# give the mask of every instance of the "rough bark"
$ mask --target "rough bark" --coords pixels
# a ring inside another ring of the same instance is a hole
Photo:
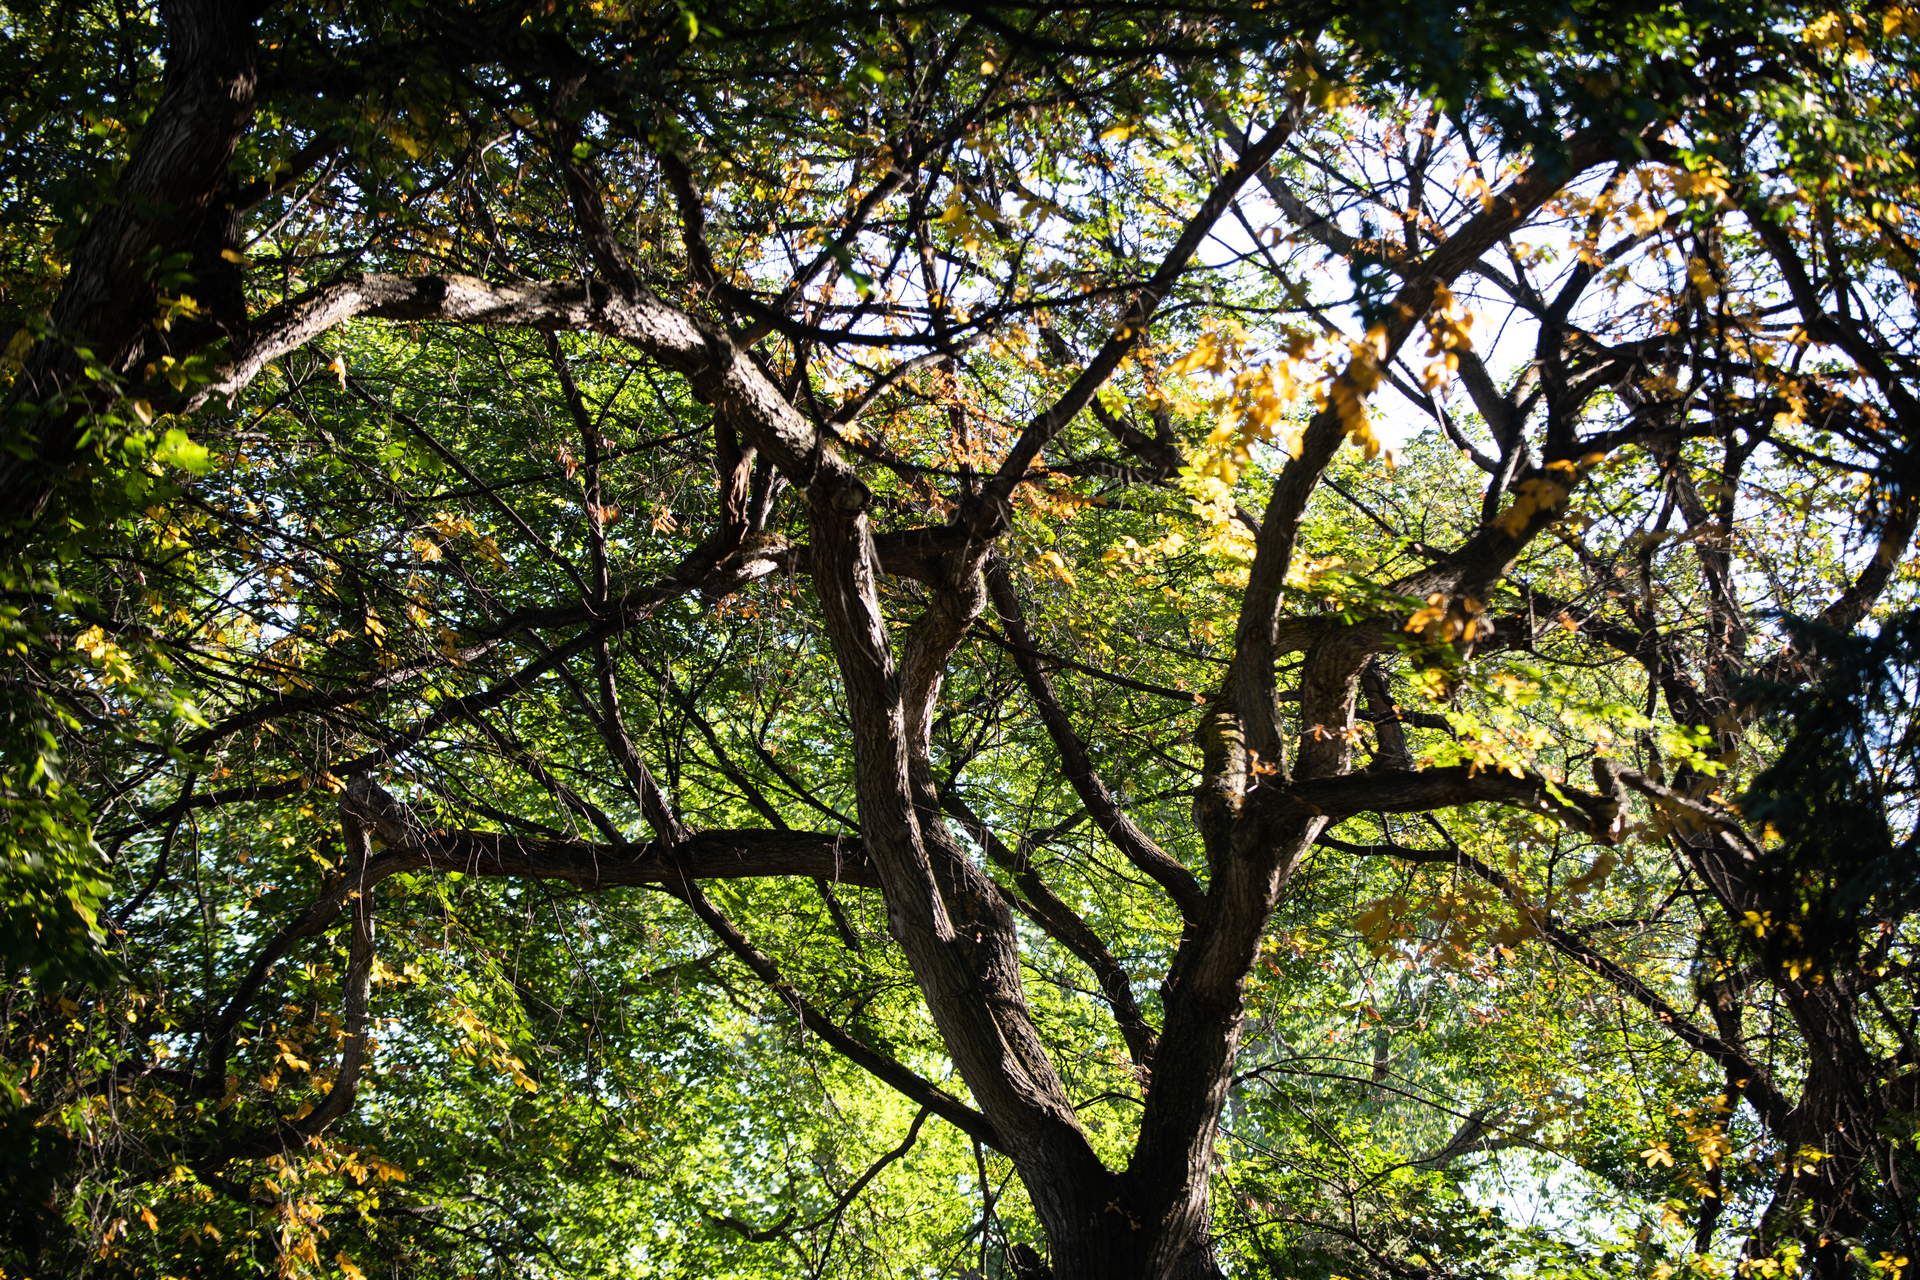
[[[16,529],[37,521],[79,445],[88,414],[101,401],[76,348],[86,347],[111,374],[138,380],[138,366],[165,336],[153,326],[160,300],[159,264],[171,256],[193,259],[209,217],[224,222],[226,214],[213,206],[228,188],[228,164],[251,118],[258,84],[252,23],[259,5],[248,0],[162,0],[161,12],[168,40],[163,92],[116,187],[115,200],[98,213],[73,253],[71,268],[48,318],[50,334],[33,348],[6,404],[5,428],[12,448],[0,451],[0,508]]]

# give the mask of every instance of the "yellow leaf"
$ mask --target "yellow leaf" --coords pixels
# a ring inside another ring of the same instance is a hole
[[[1058,551],[1050,550],[1041,555],[1039,562],[1051,575],[1069,587],[1075,586],[1075,579]]]
[[[346,1280],[365,1280],[365,1273],[352,1262],[344,1252],[339,1252],[335,1259],[336,1264]]]
[[[1314,105],[1326,109],[1336,109],[1349,105],[1358,99],[1357,92],[1349,86],[1325,80],[1317,80],[1311,88],[1310,95]]]
[[[407,131],[397,126],[388,128],[388,135],[393,142],[406,152],[410,159],[419,160],[425,153],[425,147]]]
[[[1802,34],[1807,43],[1817,49],[1826,49],[1844,38],[1847,26],[1845,16],[1837,12],[1829,12],[1805,26]]]
[[[1699,258],[1690,258],[1688,262],[1688,272],[1690,281],[1703,298],[1710,298],[1716,296],[1720,290],[1719,282],[1714,278],[1711,265]]]
[[[1184,375],[1204,369],[1217,374],[1225,371],[1227,357],[1226,352],[1217,333],[1210,331],[1202,334],[1193,350],[1170,366],[1169,373],[1176,375]]]
[[[137,1213],[149,1230],[158,1231],[158,1221],[149,1208],[141,1207]]]
[[[465,665],[461,652],[460,637],[442,623],[436,629],[437,650],[457,668]]]
[[[407,1178],[404,1170],[376,1155],[369,1155],[365,1163],[370,1170],[382,1181],[403,1181]]]
[[[1508,509],[1495,519],[1494,524],[1510,538],[1518,539],[1524,532],[1526,525],[1536,509],[1532,502],[1523,497],[1517,499]]]
[[[1797,1172],[1815,1173],[1820,1161],[1830,1158],[1828,1153],[1807,1145],[1802,1145],[1796,1153],[1792,1163]]]
[[[1414,612],[1408,620],[1404,629],[1410,632],[1421,632],[1445,617],[1447,612],[1444,594],[1434,593],[1428,597],[1428,606]]]
[[[1719,203],[1727,202],[1730,184],[1724,173],[1716,168],[1708,168],[1697,171],[1682,171],[1675,173],[1674,187],[1682,196],[1695,196],[1707,198]]]
[[[1657,1165],[1674,1166],[1675,1162],[1666,1142],[1660,1142],[1639,1153],[1642,1159],[1646,1161],[1650,1169]]]

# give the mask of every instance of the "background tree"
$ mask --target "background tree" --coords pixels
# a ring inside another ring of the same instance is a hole
[[[1651,1265],[1896,1272],[1910,1256],[1914,1024],[1904,622],[1911,533],[1910,11],[1708,13],[1699,32],[1656,12],[1246,11],[819,13],[530,5],[259,10],[185,2],[147,15],[19,10],[8,36],[55,70],[16,99],[10,505],[11,1173],[19,1265],[165,1270],[513,1267],[864,1272],[904,1251],[920,1269],[1098,1277],[1363,1267],[1407,1275],[1606,1265],[1606,1247],[1462,1211],[1525,1152],[1574,1172]],[[1397,396],[1433,422],[1386,471],[1379,405]],[[1875,851],[1863,874],[1826,815],[1837,807]]]

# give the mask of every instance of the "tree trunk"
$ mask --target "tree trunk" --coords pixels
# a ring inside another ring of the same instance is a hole
[[[1053,1280],[1207,1280],[1220,1274],[1209,1239],[1208,1197],[1213,1138],[1239,1038],[1246,975],[1284,873],[1295,860],[1266,851],[1243,860],[1259,884],[1227,909],[1190,966],[1196,990],[1180,999],[1191,1043],[1160,1049],[1148,1098],[1147,1136],[1128,1174],[1109,1171],[1092,1149],[1029,1014],[1019,970],[1019,945],[1011,912],[994,886],[960,847],[941,816],[925,760],[926,711],[939,686],[935,673],[986,599],[977,557],[956,557],[947,581],[905,639],[904,672],[896,666],[877,594],[878,569],[860,491],[822,475],[810,494],[814,575],[854,725],[856,778],[863,842],[880,875],[892,933],[907,957],[953,1061],[1014,1164],[1047,1233]],[[1287,833],[1304,848],[1321,823],[1310,819]]]
[[[1220,1280],[1222,1275],[1207,1224],[1175,1240],[1151,1241],[1148,1229],[1123,1210],[1103,1207],[1078,1232],[1048,1230],[1052,1254],[1050,1280]]]
[[[164,0],[161,6],[168,44],[164,89],[117,187],[115,201],[99,213],[74,252],[66,281],[47,318],[52,332],[29,353],[8,405],[8,436],[31,433],[31,446],[23,451],[0,450],[0,506],[9,521],[28,527],[37,519],[74,456],[91,401],[89,377],[74,347],[85,346],[112,373],[137,378],[148,348],[161,291],[160,265],[184,253],[190,260],[216,197],[229,186],[229,161],[251,118],[258,79],[252,25],[257,5],[240,0]]]

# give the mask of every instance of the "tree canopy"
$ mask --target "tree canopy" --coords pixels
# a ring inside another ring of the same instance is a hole
[[[602,0],[0,2],[5,94],[0,490],[6,861],[0,903],[0,1275],[1300,1277],[1875,1276],[1920,1268],[1920,777],[1920,348],[1915,135],[1920,13],[1899,3],[1002,5],[628,4]]]

